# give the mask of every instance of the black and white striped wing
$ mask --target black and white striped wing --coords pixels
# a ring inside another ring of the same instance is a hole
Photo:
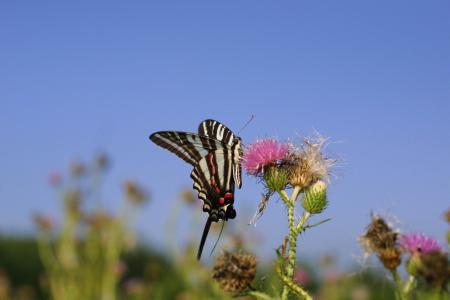
[[[222,149],[228,146],[221,141],[211,138],[191,133],[172,131],[159,131],[161,132],[156,132],[149,136],[151,140],[158,145],[170,151],[188,163],[195,167],[200,160],[207,155],[208,151]]]
[[[232,131],[227,127],[221,123],[212,119],[208,119],[200,123],[198,131],[200,136],[206,136],[222,142],[228,146],[227,148],[231,155],[232,171],[234,180],[239,189],[242,185],[241,176],[241,161],[242,151],[241,146],[240,139],[236,137]]]
[[[223,216],[226,216],[226,206],[224,209],[223,205],[215,201],[226,192],[234,193],[234,185],[231,160],[232,158],[230,152],[224,149],[220,150],[210,151],[207,156],[201,159],[191,173],[191,177],[193,181],[193,187],[198,193],[198,197],[203,200],[204,203],[203,210],[213,215],[220,216],[220,210],[223,210]]]
[[[209,119],[200,123],[198,130],[199,135],[206,136],[223,142],[230,147],[233,145],[235,137],[234,133],[228,128],[220,122],[213,120]]]

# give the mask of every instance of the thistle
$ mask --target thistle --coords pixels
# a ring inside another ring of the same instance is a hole
[[[436,251],[438,252],[442,250],[442,248],[436,240],[427,236],[420,234],[410,234],[406,235],[402,235],[399,239],[399,244],[403,250],[411,254],[417,254],[415,253],[425,254]]]
[[[407,263],[406,268],[408,272],[412,276],[418,276],[423,278],[429,285],[438,290],[443,290],[450,278],[450,263],[446,254],[442,252],[442,248],[436,240],[422,234],[408,234],[400,237],[399,241],[400,247],[407,253],[411,255]]]
[[[430,286],[438,290],[444,290],[447,285],[450,281],[450,263],[447,254],[437,251],[431,251],[420,256],[420,263],[417,268],[417,272],[418,276],[422,277]]]
[[[319,180],[327,180],[329,176],[330,170],[336,161],[323,156],[322,151],[325,142],[324,138],[320,137],[316,139],[304,139],[303,144],[297,146],[291,145],[287,162],[287,167],[289,174],[289,182],[292,186],[296,186],[303,190],[307,188]]]
[[[288,175],[286,170],[282,168],[278,168],[274,166],[269,166],[265,172],[263,177],[266,185],[269,191],[274,191],[278,192],[284,189],[286,186],[288,182]]]
[[[316,142],[311,139],[305,139],[301,146],[278,142],[272,139],[257,140],[257,142],[249,146],[243,157],[243,165],[248,174],[256,177],[262,180],[266,188],[263,198],[251,223],[262,213],[270,196],[277,192],[287,209],[287,215],[289,230],[286,241],[278,252],[279,256],[278,263],[276,270],[283,284],[283,290],[281,294],[281,299],[286,300],[291,292],[306,299],[313,299],[300,285],[302,283],[295,280],[296,248],[297,239],[301,232],[309,228],[319,225],[329,219],[310,225],[308,222],[312,215],[321,213],[326,207],[328,203],[326,191],[326,184],[323,180],[328,180],[330,169],[335,162],[323,156],[322,151],[324,138]],[[295,207],[299,196],[302,200],[303,213],[298,220],[295,216]],[[286,189],[291,187],[294,189],[289,197]]]
[[[251,254],[239,253],[231,253],[225,251],[222,255],[217,258],[213,270],[212,276],[219,284],[224,291],[232,293],[240,293],[250,288],[250,285],[256,274],[256,268],[257,262],[255,256]]]
[[[318,181],[307,189],[302,200],[302,205],[305,210],[311,214],[318,214],[322,212],[326,208],[328,204],[326,190],[326,184],[322,181]]]
[[[397,244],[397,239],[398,233],[397,233],[389,227],[385,220],[379,216],[376,215],[372,217],[372,222],[368,226],[365,233],[360,238],[360,242],[368,254],[375,253],[386,268],[391,271],[395,271],[401,262],[401,252]]]
[[[248,174],[256,176],[263,174],[266,169],[270,166],[274,166],[279,162],[285,159],[288,153],[289,145],[286,143],[281,143],[273,139],[262,139],[250,145],[246,150],[245,154],[243,158],[243,166]]]

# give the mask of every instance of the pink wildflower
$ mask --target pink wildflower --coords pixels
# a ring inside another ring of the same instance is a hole
[[[289,147],[288,143],[281,143],[273,139],[264,139],[256,142],[250,145],[246,151],[243,157],[243,165],[247,172],[251,175],[258,175],[264,171],[265,167],[272,165],[283,159],[287,156]]]
[[[432,238],[421,234],[407,234],[409,235],[404,235],[400,237],[399,242],[400,246],[406,251],[412,254],[421,253],[419,254],[424,254],[435,251],[441,251],[442,249],[438,242]]]
[[[308,284],[310,282],[310,278],[309,273],[305,270],[301,268],[297,268],[294,273],[294,279],[298,284],[303,285],[303,286]]]

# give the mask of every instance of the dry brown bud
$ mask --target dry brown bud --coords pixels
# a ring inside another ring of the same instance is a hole
[[[134,204],[140,204],[146,201],[148,197],[147,192],[135,182],[133,181],[128,180],[124,182],[125,195],[126,195],[127,200]]]
[[[400,265],[401,261],[401,252],[398,248],[394,248],[392,246],[391,248],[383,249],[379,251],[379,258],[381,262],[382,262],[386,269],[390,270],[394,270]]]
[[[225,252],[217,258],[213,270],[212,276],[219,284],[223,290],[232,293],[237,293],[242,292],[248,289],[256,274],[256,267],[257,263],[255,255],[250,254]]]

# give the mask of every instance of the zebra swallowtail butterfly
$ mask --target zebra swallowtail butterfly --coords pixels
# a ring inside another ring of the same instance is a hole
[[[175,131],[164,131],[156,132],[150,135],[150,140],[162,147],[172,152],[185,161],[194,167],[191,173],[191,177],[193,181],[193,187],[198,193],[198,198],[203,200],[203,211],[209,214],[204,229],[198,251],[197,259],[200,259],[204,244],[212,222],[231,219],[235,218],[236,212],[233,206],[235,185],[241,188],[241,166],[240,162],[242,154],[241,139],[235,135],[232,131],[218,121],[212,120],[206,120],[200,123],[198,130],[199,134]]]

